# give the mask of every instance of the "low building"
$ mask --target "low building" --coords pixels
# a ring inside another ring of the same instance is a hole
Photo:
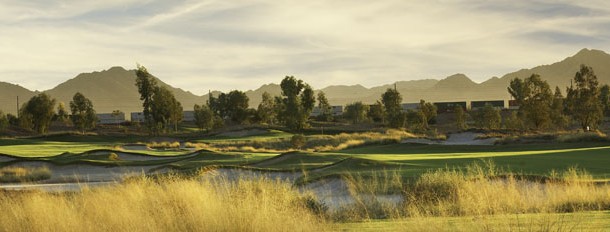
[[[410,110],[417,110],[419,107],[420,103],[405,103],[401,104],[401,106],[402,112],[406,112]]]
[[[132,112],[131,115],[131,122],[133,122],[144,123],[145,121],[145,117],[143,113],[144,112]]]
[[[508,107],[509,105],[508,109],[513,110],[518,110],[520,107],[518,102],[516,101],[518,100],[509,100],[508,103]]]
[[[456,106],[460,106],[461,107],[465,110],[467,110],[467,104],[464,100],[463,102],[437,102],[433,103],[437,108],[437,113],[442,113],[453,112]]]
[[[183,117],[182,121],[185,122],[195,122],[195,112],[193,111],[183,111]]]
[[[474,110],[485,107],[485,105],[489,105],[488,104],[497,109],[504,109],[505,107],[505,101],[503,100],[490,100],[486,101],[472,101],[471,104],[471,110]]]
[[[331,106],[332,109],[331,110],[333,116],[340,116],[342,115],[344,111],[344,107],[342,105],[340,106]]]
[[[321,115],[322,112],[320,108],[318,107],[314,107],[311,113],[310,112],[310,117],[316,117],[320,115]]]
[[[125,122],[125,115],[123,112],[120,112],[116,113],[106,113],[96,114],[98,120],[97,123],[98,124],[102,125],[107,124],[120,124]]]

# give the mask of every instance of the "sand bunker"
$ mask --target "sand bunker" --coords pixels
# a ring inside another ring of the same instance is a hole
[[[420,138],[410,139],[406,139],[401,142],[403,143],[426,144],[449,145],[494,145],[497,138],[478,139],[476,138],[482,134],[471,132],[464,132],[462,133],[450,134],[446,140],[433,140]]]

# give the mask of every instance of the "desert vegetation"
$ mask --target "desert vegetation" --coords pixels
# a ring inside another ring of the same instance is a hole
[[[290,230],[313,231],[330,230],[353,223],[381,219],[389,220],[393,225],[408,224],[419,230],[428,230],[432,228],[467,230],[473,225],[480,230],[485,230],[486,226],[502,229],[517,228],[531,230],[548,227],[558,230],[582,229],[588,224],[578,217],[578,213],[584,214],[591,211],[610,210],[610,186],[593,182],[592,177],[583,170],[573,168],[560,172],[549,173],[547,177],[530,177],[502,170],[491,162],[471,163],[465,168],[449,168],[432,170],[414,179],[403,179],[399,173],[379,171],[366,176],[348,172],[337,177],[345,183],[347,196],[353,200],[335,207],[331,207],[311,191],[289,182],[265,177],[229,179],[221,176],[212,177],[204,175],[209,169],[189,177],[175,175],[133,178],[122,184],[103,188],[86,188],[74,193],[18,192],[0,192],[0,210],[6,213],[0,219],[0,230],[11,231],[45,231],[49,229],[67,231],[105,231],[110,230],[153,231],[219,230],[224,231],[283,231]],[[459,224],[436,223],[427,229],[417,222],[441,220],[451,216]],[[398,196],[399,201],[389,202],[382,198],[388,195]],[[559,214],[572,213],[569,220]],[[478,222],[472,223],[473,216]]]

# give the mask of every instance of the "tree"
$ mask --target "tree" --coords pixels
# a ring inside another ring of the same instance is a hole
[[[320,115],[318,116],[318,120],[323,121],[331,121],[332,119],[332,108],[327,99],[324,92],[320,91],[317,96],[318,102],[318,107],[320,110]]]
[[[425,113],[420,109],[416,110],[408,110],[406,114],[406,118],[407,124],[411,130],[417,131],[420,132],[424,132],[428,127],[427,119]]]
[[[63,102],[59,102],[57,109],[57,113],[56,116],[55,121],[62,122],[63,124],[67,124],[69,120],[69,115],[64,103]]]
[[[385,121],[385,110],[383,104],[378,100],[376,103],[370,106],[369,109],[368,115],[372,122],[379,122],[384,123]]]
[[[364,122],[367,118],[367,113],[369,109],[367,105],[365,105],[361,102],[354,102],[356,103],[348,104],[345,109],[344,117],[349,120],[354,124],[360,123]]]
[[[481,108],[476,112],[474,118],[476,123],[479,128],[492,129],[499,129],[501,126],[501,119],[500,110],[495,108],[491,105],[490,104],[486,104],[483,108]]]
[[[580,70],[575,74],[574,81],[575,86],[570,86],[567,90],[567,102],[568,110],[574,119],[579,122],[583,130],[596,129],[603,118],[603,114],[601,101],[599,100],[600,92],[598,80],[592,68],[581,64]]]
[[[74,125],[84,134],[85,130],[94,128],[96,124],[97,119],[95,111],[92,102],[81,93],[77,92],[73,97],[73,99],[70,103],[71,113],[72,117],[71,118]]]
[[[9,123],[9,119],[8,121],[7,115],[4,114],[4,112],[0,111],[0,131],[3,131],[8,127]]]
[[[434,124],[436,123],[437,111],[437,107],[433,104],[429,102],[425,102],[424,100],[420,100],[419,110],[422,111],[423,115],[425,116],[426,124]]]
[[[248,118],[248,111],[247,113],[249,99],[243,91],[233,90],[227,94],[221,93],[218,98],[210,97],[210,107],[214,113],[224,119],[228,119],[238,124],[243,124]]]
[[[300,130],[309,126],[308,125],[307,121],[315,103],[315,100],[312,88],[301,80],[298,80],[292,76],[286,76],[282,81],[280,85],[282,90],[282,95],[276,99],[276,101],[278,112],[278,119],[283,125],[292,130]]]
[[[523,122],[516,111],[512,111],[504,120],[504,122],[506,129],[515,130],[523,130],[524,128]]]
[[[455,119],[455,124],[457,129],[460,130],[464,130],[467,128],[466,119],[466,114],[462,106],[456,105],[454,109]]]
[[[156,87],[154,92],[150,106],[151,106],[151,110],[152,122],[154,122],[153,132],[157,134],[161,132],[167,132],[170,127],[169,126],[173,124],[174,126],[174,130],[177,131],[177,124],[182,120],[183,114],[182,116],[183,109],[180,103],[176,99],[171,91],[164,87]]]
[[[275,108],[276,108],[274,100],[268,92],[264,92],[262,95],[262,100],[257,109],[257,113],[259,118],[262,123],[270,124],[270,125],[275,123],[276,117],[276,112]]]
[[[214,114],[208,105],[199,105],[195,104],[194,107],[194,112],[195,122],[197,126],[200,130],[204,130],[208,131],[214,127]]]
[[[564,98],[559,87],[556,87],[554,95],[552,101],[550,109],[550,116],[552,124],[554,125],[556,129],[563,129],[568,126],[568,118],[565,114],[564,103]]]
[[[136,72],[136,85],[140,94],[140,100],[142,100],[143,112],[145,118],[145,122],[149,130],[149,132],[153,132],[156,125],[155,121],[153,119],[152,112],[153,96],[155,91],[157,87],[157,82],[155,78],[149,73],[145,67],[138,64]]]
[[[610,117],[610,86],[606,84],[604,84],[600,89],[600,100],[604,114],[604,116],[609,117]]]
[[[543,129],[547,127],[551,121],[550,114],[550,109],[553,98],[553,95],[547,82],[541,79],[539,75],[533,74],[524,80],[517,78],[512,80],[508,88],[509,93],[510,93],[520,106],[519,111],[519,116],[525,117],[530,124],[536,129]]]
[[[389,126],[395,128],[399,128],[404,127],[405,119],[405,114],[403,114],[401,106],[402,98],[398,91],[394,89],[388,88],[385,93],[382,94],[381,99],[382,103],[383,103],[386,114],[386,121],[388,122]]]
[[[47,131],[55,113],[54,111],[55,107],[56,100],[50,98],[46,93],[42,93],[33,97],[27,102],[24,105],[20,114],[21,125],[28,129],[34,129],[37,133],[45,134]]]

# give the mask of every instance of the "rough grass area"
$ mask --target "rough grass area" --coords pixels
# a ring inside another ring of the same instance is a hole
[[[350,195],[354,200],[349,204],[343,205],[340,210],[328,211],[326,216],[336,221],[348,222],[353,221],[365,221],[375,219],[391,219],[470,216],[481,217],[496,215],[567,213],[610,210],[610,185],[591,182],[592,178],[585,171],[574,168],[550,174],[546,179],[533,179],[500,170],[493,163],[489,162],[484,164],[476,163],[470,165],[465,169],[442,169],[428,172],[416,179],[403,179],[398,173],[386,172],[379,173],[370,178],[349,174],[342,177],[346,184]],[[393,203],[383,199],[389,194],[402,197],[402,201]]]
[[[393,130],[389,130],[385,132],[344,133],[333,135],[307,135],[303,144],[297,147],[291,142],[291,137],[273,136],[269,138],[215,140],[211,140],[204,142],[189,142],[184,146],[194,148],[205,149],[224,152],[268,152],[275,153],[292,151],[296,149],[311,152],[315,152],[336,151],[359,146],[371,144],[376,144],[397,143],[404,139],[416,137],[414,135],[403,131]]]
[[[200,181],[192,179],[167,178],[160,180],[140,179],[112,187],[93,189],[85,189],[81,192],[73,193],[53,194],[38,192],[15,193],[11,192],[0,192],[0,211],[3,215],[0,219],[0,231],[202,231],[295,231],[321,231],[325,223],[308,208],[308,200],[288,183],[266,179],[232,182]]]
[[[49,168],[45,167],[30,168],[24,167],[5,167],[0,169],[0,183],[28,182],[38,181],[43,180],[49,179],[52,173]]]

